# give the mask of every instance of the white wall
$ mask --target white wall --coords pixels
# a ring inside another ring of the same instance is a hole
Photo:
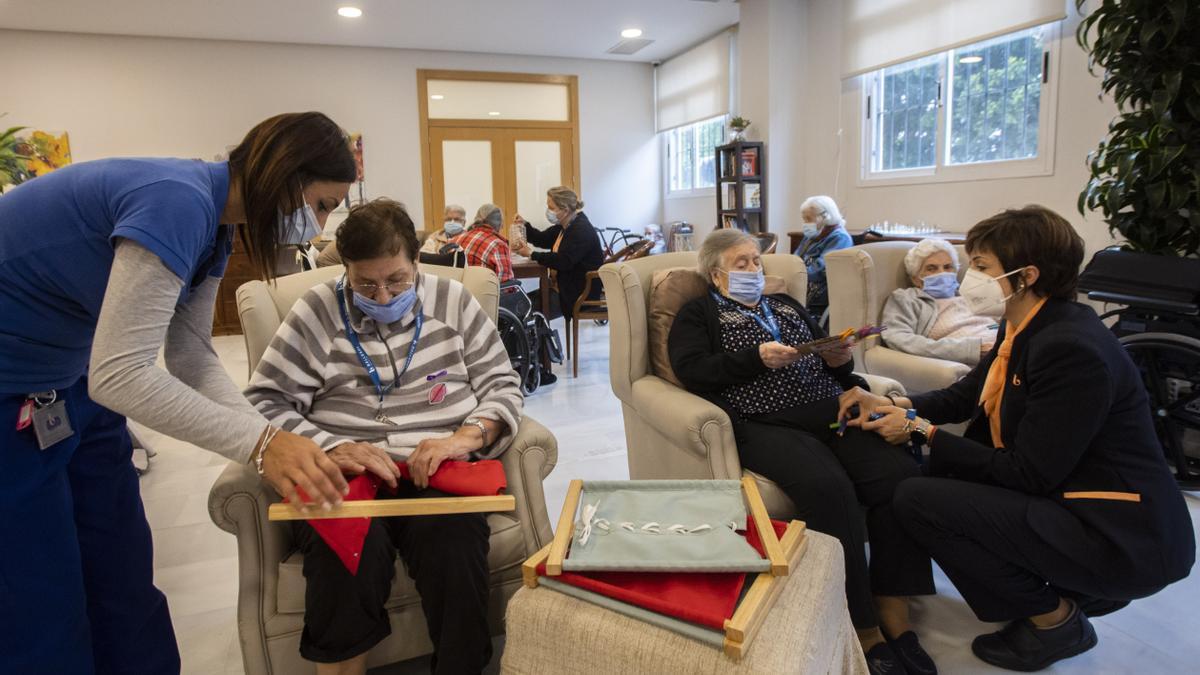
[[[0,59],[20,74],[0,103],[0,112],[9,112],[2,124],[69,131],[74,162],[112,156],[176,156],[209,159],[235,143],[257,122],[279,112],[316,109],[327,113],[346,130],[363,132],[367,197],[388,196],[407,203],[417,223],[423,222],[419,128],[415,71],[419,68],[507,71],[579,75],[582,194],[591,220],[597,226],[639,227],[661,218],[660,163],[655,139],[651,67],[646,64],[469,53],[105,36],[0,30]]]
[[[1058,102],[1053,175],[1044,176],[917,185],[857,186],[860,169],[861,89],[857,81],[842,81],[840,68],[842,9],[838,0],[808,0],[807,57],[811,66],[803,90],[805,102],[797,112],[796,124],[805,130],[805,173],[799,185],[810,194],[823,193],[833,195],[853,228],[881,221],[935,223],[950,231],[966,232],[974,223],[1005,208],[1037,202],[1056,211],[1076,226],[1091,252],[1111,243],[1105,224],[1096,216],[1082,217],[1076,209],[1076,199],[1087,182],[1086,156],[1106,133],[1107,124],[1117,112],[1114,103],[1098,100],[1100,81],[1087,72],[1087,55],[1075,44],[1074,31],[1079,19],[1070,1],[1070,17],[1062,24],[1057,72]],[[843,131],[839,158],[838,129]],[[835,188],[836,166],[842,169]]]

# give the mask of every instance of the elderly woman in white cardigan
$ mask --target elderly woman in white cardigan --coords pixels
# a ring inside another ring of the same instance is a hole
[[[891,348],[911,354],[955,361],[974,366],[996,343],[997,318],[974,314],[958,293],[958,258],[954,247],[943,239],[929,238],[921,241],[906,253],[904,263],[913,286],[894,290],[884,307],[881,321],[887,328],[882,340]]]

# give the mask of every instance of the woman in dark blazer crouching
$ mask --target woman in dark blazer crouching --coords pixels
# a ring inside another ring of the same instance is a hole
[[[1090,307],[1073,302],[1084,243],[1068,222],[1048,209],[1032,206],[1003,212],[972,227],[965,242],[971,266],[961,292],[977,313],[1004,312],[997,345],[971,373],[949,388],[908,398],[876,396],[858,389],[842,403],[842,415],[858,404],[857,423],[893,442],[929,440],[929,477],[911,479],[898,486],[893,504],[902,526],[928,549],[981,621],[1010,621],[1001,631],[976,637],[971,648],[982,661],[1013,670],[1037,670],[1092,648],[1098,640],[1088,618],[1111,612],[1187,576],[1195,558],[1195,544],[1189,514],[1156,437],[1144,386],[1136,366]],[[935,424],[970,421],[964,437],[937,431]],[[887,413],[881,420],[865,421],[872,412]]]

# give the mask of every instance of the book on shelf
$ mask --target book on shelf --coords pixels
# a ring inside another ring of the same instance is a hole
[[[725,184],[725,193],[724,208],[730,210],[737,208],[737,188],[736,184]]]
[[[744,187],[745,190],[743,204],[743,208],[761,208],[761,185],[756,183],[754,184],[746,184]]]
[[[721,175],[723,177],[731,177],[735,175],[733,160],[733,155],[732,151],[720,151]]]
[[[730,214],[724,214],[722,217],[722,227],[726,229],[745,229],[740,226],[736,215]]]
[[[758,152],[757,148],[749,148],[741,150],[741,176],[758,176]]]

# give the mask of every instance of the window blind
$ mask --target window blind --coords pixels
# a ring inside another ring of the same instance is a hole
[[[843,76],[848,78],[894,64],[984,40],[1007,33],[1066,18],[1066,0],[841,0],[843,8]]]
[[[664,62],[656,68],[656,96],[657,130],[663,131],[729,113],[731,31],[725,31],[713,38]]]

